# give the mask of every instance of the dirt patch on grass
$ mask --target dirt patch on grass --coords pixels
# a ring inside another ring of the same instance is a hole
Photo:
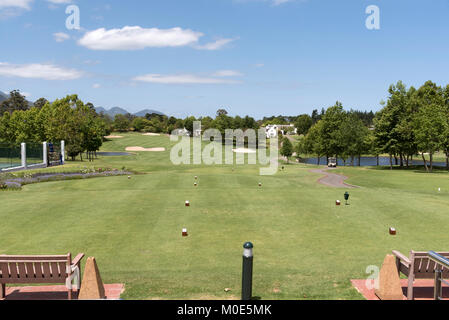
[[[116,139],[123,138],[123,136],[115,135],[108,135],[110,136],[105,136],[106,139]]]
[[[138,146],[135,146],[131,147],[127,147],[126,150],[127,151],[147,152],[161,152],[165,151],[165,148],[161,147],[155,148],[145,148]]]
[[[312,169],[314,170],[309,170],[310,172],[324,174],[325,176],[319,179],[317,182],[324,185],[336,188],[358,188],[358,186],[348,184],[344,182],[348,178],[345,176],[339,174],[327,172],[333,169]]]

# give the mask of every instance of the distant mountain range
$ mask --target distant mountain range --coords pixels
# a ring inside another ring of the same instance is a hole
[[[6,100],[9,99],[10,95],[1,91],[0,92],[0,103],[1,103]],[[33,102],[27,100],[28,103],[31,108],[34,104]]]
[[[118,107],[114,107],[108,110],[102,107],[96,107],[95,109],[97,113],[101,113],[102,112],[107,115],[108,115],[113,118],[118,114],[122,114],[124,115],[129,113],[131,113],[126,110],[122,108]],[[132,114],[139,117],[145,117],[145,115],[149,113],[149,114],[156,113],[154,114],[165,115],[161,112],[156,110],[149,109],[145,109],[138,112]],[[5,92],[0,91],[0,103],[8,99],[9,98],[9,94],[3,93]],[[30,102],[29,102],[31,106],[34,103]]]
[[[114,107],[108,110],[102,107],[96,107],[95,109],[97,113],[101,113],[102,112],[107,115],[108,115],[113,118],[114,117],[119,114],[125,115],[126,114],[131,113],[126,110],[122,108],[118,107]],[[156,110],[149,109],[145,109],[138,112],[132,114],[136,116],[143,117],[147,114],[150,113],[148,114],[156,113],[154,114],[165,115],[161,112]]]
[[[0,91],[0,103],[9,98],[9,95]]]

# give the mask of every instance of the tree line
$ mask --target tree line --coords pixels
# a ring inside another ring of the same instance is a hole
[[[58,99],[51,103],[44,99],[40,99],[31,105],[18,91],[12,91],[8,100],[3,101],[0,105],[0,142],[12,146],[16,145],[22,142],[33,143],[42,143],[43,141],[54,142],[65,141],[67,154],[73,161],[79,154],[82,158],[82,153],[87,152],[88,159],[92,159],[93,153],[99,150],[103,142],[103,137],[109,133],[107,125],[103,119],[99,117],[91,103],[84,104],[76,95],[69,95],[62,99]]]
[[[194,121],[201,121],[202,131],[212,128],[218,129],[223,135],[226,129],[258,129],[259,127],[255,119],[249,116],[241,117],[239,116],[231,117],[225,109],[219,109],[216,113],[216,117],[214,118],[207,116],[198,118],[191,116],[181,119],[169,116],[152,113],[153,114],[146,114],[145,117],[139,117],[131,114],[123,115],[119,114],[112,119],[106,115],[101,115],[110,126],[112,131],[124,132],[128,131],[149,132],[170,134],[173,130],[180,129],[185,129],[189,131],[190,135],[193,135],[193,125]]]
[[[370,120],[371,114],[365,114],[353,110],[345,111],[339,102],[325,111],[317,122],[311,125],[296,147],[296,153],[301,154],[315,154],[319,158],[323,156],[327,158],[335,156],[342,158],[345,163],[348,158],[353,163],[356,156],[360,159],[362,154],[371,154],[377,157],[381,154],[389,154],[390,168],[395,164],[404,167],[408,167],[416,155],[421,157],[428,172],[433,171],[433,157],[436,152],[440,151],[444,152],[446,159],[446,166],[449,170],[449,86],[441,87],[429,80],[418,89],[412,87],[408,88],[400,81],[389,87],[387,102],[381,102],[383,108],[375,114],[370,126]],[[429,157],[429,161],[425,158],[427,153]]]
[[[301,138],[296,148],[297,154],[315,154],[318,158],[318,164],[320,164],[320,158],[324,156],[328,159],[331,157],[339,157],[344,160],[345,165],[348,159],[353,166],[356,157],[358,157],[360,165],[360,156],[370,149],[369,129],[354,110],[345,111],[341,103],[337,102],[334,106],[328,108],[317,122],[311,126],[306,135]]]

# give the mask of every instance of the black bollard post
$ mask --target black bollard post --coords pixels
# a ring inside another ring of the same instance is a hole
[[[345,204],[348,205],[349,193],[346,191],[344,195],[345,200]]]
[[[242,278],[242,300],[251,300],[252,294],[252,285],[253,263],[253,244],[250,242],[246,242],[243,246],[244,250],[243,251],[243,255]]]

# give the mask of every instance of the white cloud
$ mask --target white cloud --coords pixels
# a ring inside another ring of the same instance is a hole
[[[221,48],[227,44],[235,40],[236,39],[221,39],[202,45],[197,45],[193,46],[197,49],[204,50],[217,50]]]
[[[27,64],[19,65],[0,62],[0,76],[15,77],[34,79],[53,80],[73,80],[81,77],[85,74],[80,71],[72,69],[68,69],[53,65],[49,64]]]
[[[149,47],[177,47],[195,44],[203,34],[199,32],[195,32],[189,29],[175,28],[169,29],[147,28],[143,28],[139,26],[126,26],[121,29],[112,29],[108,30],[102,28],[87,32],[77,43],[92,50],[137,50]]]
[[[257,63],[259,64],[255,64],[254,67],[259,68],[265,67],[264,66],[264,64],[262,63]]]
[[[271,3],[272,6],[278,6],[285,3],[290,2],[299,1],[304,2],[308,0],[234,0],[234,2],[240,3],[257,2],[267,2]]]
[[[272,4],[275,6],[277,6],[288,2],[292,2],[294,0],[272,0]]]
[[[244,75],[240,72],[235,70],[219,70],[213,74],[213,76],[220,77],[231,77],[242,76]]]
[[[67,34],[62,32],[57,32],[59,33],[54,33],[53,35],[55,39],[56,42],[62,42],[66,40],[70,39],[70,35]]]
[[[72,0],[46,0],[49,2],[53,4],[67,4],[72,3]]]
[[[187,46],[191,46],[196,49],[203,50],[217,50],[236,39],[220,39],[203,45],[199,44],[199,39],[205,35],[203,33],[177,27],[169,29],[149,28],[143,28],[139,26],[126,26],[122,28],[110,29],[101,28],[91,31],[86,32],[82,38],[78,42],[78,44],[93,50],[141,50],[147,48],[178,47]]]
[[[241,82],[239,81],[209,77],[200,76],[192,74],[168,75],[152,74],[149,74],[136,77],[132,80],[151,83],[168,84],[236,84]]]
[[[19,8],[29,10],[31,9],[30,4],[34,1],[32,0],[0,0],[0,9],[3,8]]]
[[[97,89],[101,87],[101,85],[97,83],[96,83],[94,84],[93,84],[92,88]]]

